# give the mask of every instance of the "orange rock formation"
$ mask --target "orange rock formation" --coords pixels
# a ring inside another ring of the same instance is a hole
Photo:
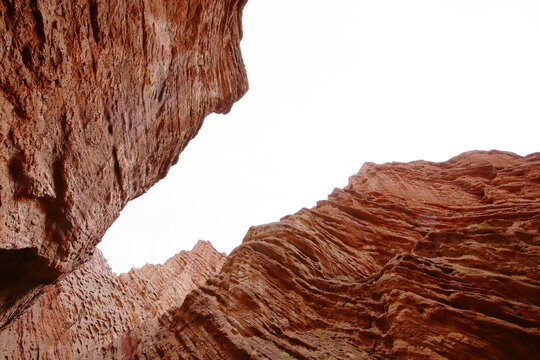
[[[187,296],[182,306],[170,310],[161,318],[159,327],[136,330],[132,335],[135,358],[198,359],[489,359],[538,359],[540,355],[540,152],[523,158],[507,152],[468,152],[441,164],[419,161],[409,163],[365,164],[345,189],[338,189],[312,209],[304,209],[275,223],[251,228],[241,245],[230,254],[220,274]],[[107,347],[98,358],[110,358],[116,349]]]
[[[78,359],[84,356],[90,356],[96,349],[115,341],[124,341],[123,355],[128,352],[129,332],[145,323],[153,323],[170,308],[181,304],[188,293],[204,284],[208,278],[218,273],[225,260],[225,254],[218,253],[209,242],[199,241],[190,252],[183,251],[171,258],[162,265],[147,265],[139,269],[133,269],[128,273],[117,276],[112,272],[102,254],[98,249],[92,259],[81,267],[55,284],[44,288],[41,295],[28,310],[0,331],[0,347],[3,360],[32,359],[54,360],[59,359]]]
[[[328,199],[275,223],[251,228],[241,245],[231,254],[216,277],[224,257],[202,242],[190,254],[181,253],[162,266],[150,266],[116,277],[94,247],[128,201],[142,194],[164,176],[210,112],[226,112],[248,87],[240,52],[241,13],[246,0],[118,1],[5,0],[0,2],[0,354],[5,359],[389,359],[540,359],[540,153],[524,157],[498,151],[465,153],[444,163],[366,164],[344,189],[336,189]]]
[[[247,80],[239,46],[241,35],[241,13],[246,0],[195,0],[183,1],[123,0],[113,1],[7,0],[0,2],[0,325],[8,322],[29,304],[42,286],[73,270],[89,259],[97,243],[128,201],[142,194],[165,175],[182,150],[199,129],[205,116],[212,112],[227,112],[235,101],[247,91]]]

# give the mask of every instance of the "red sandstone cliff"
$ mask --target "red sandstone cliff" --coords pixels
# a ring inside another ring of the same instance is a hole
[[[241,35],[241,13],[246,0],[194,0],[184,1],[122,0],[114,1],[6,0],[0,2],[0,326],[10,321],[38,294],[40,287],[71,271],[89,259],[97,243],[128,201],[142,194],[165,175],[189,141],[198,131],[205,116],[212,112],[228,112],[233,103],[247,91],[247,81],[239,46]]]
[[[218,253],[209,242],[199,241],[190,252],[183,251],[171,258],[164,265],[148,265],[139,269],[133,269],[128,273],[117,276],[112,272],[100,251],[96,250],[92,260],[55,284],[44,288],[41,295],[26,312],[0,331],[0,351],[3,360],[32,359],[77,359],[118,339],[125,342],[126,331],[136,329],[144,323],[153,321],[171,307],[180,305],[189,292],[203,285],[207,279],[219,271],[225,259],[225,254]],[[124,349],[123,353],[119,358],[130,350]]]
[[[187,296],[182,306],[172,308],[152,326],[134,332],[131,337],[135,359],[278,359],[540,359],[540,153],[532,154],[524,158],[513,154],[494,151],[465,153],[441,164],[419,161],[409,163],[365,164],[345,189],[338,189],[312,209],[304,209],[275,223],[251,228],[241,245],[230,254],[220,274]],[[111,358],[120,353],[118,342],[86,358]]]
[[[119,277],[113,276],[97,253],[92,262],[47,289],[30,308],[0,332],[0,346],[8,352],[8,359],[36,357],[40,359],[68,358],[81,359],[379,359],[538,359],[540,353],[540,153],[522,157],[508,152],[468,152],[441,164],[422,161],[409,163],[365,164],[344,189],[336,189],[328,199],[274,223],[251,228],[240,246],[227,258],[219,274],[200,286],[218,268],[213,268],[196,281],[198,271],[213,263],[207,261],[187,278],[177,256],[161,267],[149,266]],[[188,289],[196,289],[187,295],[182,303],[181,299]]]
[[[275,223],[251,228],[242,244],[229,256],[220,274],[199,288],[218,268],[221,257],[207,247],[204,261],[183,253],[161,267],[150,266],[116,278],[94,247],[128,201],[140,195],[165,175],[210,112],[226,112],[248,87],[239,48],[241,12],[246,0],[118,1],[3,0],[0,7],[0,353],[10,359],[111,359],[281,359],[469,359],[539,359],[540,351],[540,153],[525,157],[499,152],[471,152],[442,163],[366,164],[345,189],[338,189],[312,209],[304,209]]]

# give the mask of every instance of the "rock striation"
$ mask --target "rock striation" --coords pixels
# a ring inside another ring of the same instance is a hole
[[[205,116],[211,112],[226,113],[247,89],[247,80],[239,46],[242,35],[241,14],[246,0],[191,0],[187,1],[121,0],[115,1],[8,0],[0,2],[0,327],[11,321],[37,296],[41,287],[74,270],[90,258],[97,243],[128,201],[142,194],[165,175],[182,150],[198,131]]]
[[[0,347],[3,360],[32,359],[54,360],[59,359],[78,359],[90,353],[95,349],[119,340],[122,353],[120,358],[131,351],[126,344],[130,331],[148,323],[152,323],[169,308],[180,305],[189,292],[203,285],[208,278],[218,273],[225,260],[225,254],[218,253],[208,241],[199,241],[191,251],[181,251],[162,265],[148,265],[118,276],[111,271],[101,252],[97,249],[91,260],[55,284],[44,287],[41,295],[26,312],[0,330]]]
[[[466,153],[442,163],[419,161],[409,163],[365,164],[344,189],[337,189],[324,201],[274,223],[250,228],[242,244],[225,260],[208,243],[199,243],[191,253],[180,253],[162,266],[149,266],[116,277],[95,246],[129,200],[141,195],[165,175],[210,112],[226,113],[248,88],[240,50],[242,8],[247,0],[120,0],[116,1],[6,0],[0,2],[0,351],[4,359],[375,359],[540,359],[540,153],[523,157],[499,151]]]
[[[171,308],[154,324],[135,330],[130,336],[134,359],[412,359],[540,359],[540,152],[524,157],[505,152],[467,152],[443,163],[416,161],[411,163],[365,164],[344,189],[338,189],[312,209],[304,209],[278,222],[250,228],[241,246],[229,255],[219,275],[189,294],[181,305]],[[86,359],[115,358],[122,354],[121,343],[115,342],[88,355]]]

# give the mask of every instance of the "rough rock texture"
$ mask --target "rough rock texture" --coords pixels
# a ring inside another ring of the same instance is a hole
[[[158,359],[272,359],[292,357],[302,359],[477,359],[540,359],[540,153],[524,157],[502,152],[471,152],[442,163],[366,164],[345,189],[334,191],[328,199],[275,223],[251,228],[242,244],[228,258],[220,274],[182,299],[186,292],[199,286],[220,267],[221,256],[200,244],[213,263],[184,253],[160,267],[148,267],[116,278],[94,247],[128,201],[140,195],[164,176],[210,112],[226,112],[248,87],[239,48],[242,10],[246,0],[121,0],[117,1],[1,0],[0,5],[0,347],[3,358]]]
[[[42,296],[25,312],[0,331],[0,345],[2,360],[31,359],[77,359],[96,348],[104,346],[118,338],[121,342],[128,329],[134,329],[164,313],[166,309],[181,304],[188,293],[204,284],[208,278],[214,275],[219,271],[225,260],[225,254],[218,253],[209,242],[199,241],[190,252],[183,251],[171,258],[164,265],[148,265],[139,269],[133,269],[128,273],[117,276],[112,272],[98,249],[90,261],[54,285],[45,286],[42,290]],[[131,351],[124,345],[122,356]]]
[[[87,0],[2,0],[0,4],[0,327],[18,314],[38,292],[40,287],[71,271],[89,259],[97,243],[128,201],[140,195],[165,175],[182,150],[199,129],[205,116],[212,112],[227,112],[235,101],[247,91],[247,80],[239,46],[241,35],[241,13],[246,0],[127,0],[109,1]]]
[[[419,161],[409,163],[365,164],[345,189],[338,189],[312,209],[304,209],[275,223],[251,228],[241,245],[230,254],[219,275],[188,295],[182,305],[171,309],[157,321],[132,333],[129,338],[136,359],[277,359],[281,358],[322,359],[540,359],[540,152],[523,158],[513,154],[493,151],[465,153],[441,164]],[[88,355],[87,359],[118,358],[123,352],[119,341]]]

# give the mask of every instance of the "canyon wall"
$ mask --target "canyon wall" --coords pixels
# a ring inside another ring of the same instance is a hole
[[[112,272],[102,254],[98,249],[91,260],[53,285],[44,286],[40,297],[22,315],[0,330],[0,345],[2,360],[35,359],[51,360],[64,359],[77,359],[93,350],[109,344],[117,339],[125,341],[120,358],[130,352],[125,339],[131,331],[147,322],[151,323],[168,309],[181,304],[188,293],[204,284],[208,278],[218,273],[225,260],[226,255],[215,250],[209,242],[199,241],[191,251],[183,251],[172,257],[164,265],[147,265],[139,269],[133,269],[128,273],[118,276]]]
[[[128,201],[142,194],[166,174],[190,139],[196,135],[205,116],[211,112],[226,113],[247,89],[247,80],[239,46],[242,34],[241,15],[245,0],[197,0],[181,1],[163,0],[73,1],[51,0],[5,0],[0,2],[0,327],[11,321],[37,296],[41,287],[72,271],[91,257],[97,243]]]
[[[229,255],[219,275],[188,295],[183,304],[172,308],[151,326],[140,328],[130,335],[136,359],[418,359],[539,359],[540,352],[540,152],[524,157],[509,153],[493,151],[465,153],[441,164],[419,161],[409,163],[365,164],[344,189],[338,189],[312,209],[304,209],[278,222],[251,228],[240,246]],[[119,341],[82,358],[91,359],[120,358],[121,348]]]
[[[239,46],[244,0],[118,1],[4,0],[0,2],[0,351],[6,359],[318,359],[389,359],[540,358],[540,153],[524,157],[498,151],[465,153],[443,163],[420,162],[364,165],[345,189],[338,189],[312,209],[304,209],[275,223],[252,227],[239,247],[225,260],[206,243],[199,243],[191,254],[181,253],[162,266],[150,266],[116,277],[95,246],[129,200],[141,195],[164,176],[210,112],[227,112],[248,88]]]

